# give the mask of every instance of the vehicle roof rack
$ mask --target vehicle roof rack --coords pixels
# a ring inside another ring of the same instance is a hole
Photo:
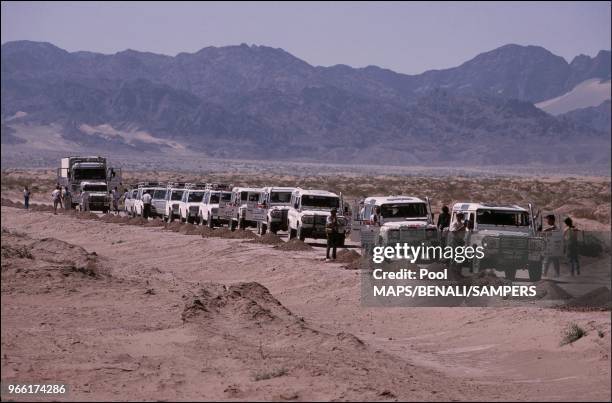
[[[208,190],[231,190],[233,186],[232,184],[220,183],[207,183],[205,189]]]
[[[168,182],[167,185],[168,188],[176,188],[180,189],[185,188],[185,185],[187,185],[187,182]]]
[[[195,189],[206,190],[207,188],[207,184],[205,183],[186,183],[184,187],[186,188],[184,189]]]
[[[138,182],[137,185],[138,188],[147,187],[161,187],[165,186],[165,183],[161,182],[156,182],[147,181],[143,182]]]

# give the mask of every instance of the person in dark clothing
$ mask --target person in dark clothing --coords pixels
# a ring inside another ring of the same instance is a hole
[[[332,257],[335,261],[336,257],[337,242],[338,234],[338,224],[337,211],[334,207],[331,211],[331,215],[327,217],[326,226],[327,244],[326,255],[326,259],[330,260],[330,248],[332,251]]]
[[[578,252],[578,232],[579,230],[575,227],[571,218],[567,217],[564,221],[567,227],[564,232],[564,250],[569,262],[570,266],[570,272],[573,277],[575,273],[580,276],[579,250]]]
[[[30,191],[26,185],[24,188],[23,194],[24,196],[24,205],[25,209],[28,209],[29,207]]]
[[[450,224],[451,217],[450,215],[448,206],[444,205],[442,208],[442,211],[439,215],[437,223],[437,226],[440,231],[444,230],[445,228],[449,228]]]

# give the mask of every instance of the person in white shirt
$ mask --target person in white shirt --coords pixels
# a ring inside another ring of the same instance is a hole
[[[82,211],[89,211],[89,205],[90,193],[86,190],[81,193],[81,205]]]
[[[149,193],[148,190],[147,192],[143,194],[142,198],[143,206],[143,218],[148,219],[150,215],[151,211],[151,203],[152,197]]]
[[[60,186],[58,184],[52,193],[52,197],[54,209],[54,214],[57,214],[57,207],[59,204],[61,208],[62,207]]]

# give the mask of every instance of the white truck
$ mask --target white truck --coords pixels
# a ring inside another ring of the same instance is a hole
[[[194,224],[198,218],[200,203],[202,202],[205,192],[206,184],[186,184],[182,197],[178,204],[179,219],[183,222]]]
[[[224,210],[226,203],[231,202],[231,186],[222,184],[208,184],[202,201],[199,205],[199,209],[197,222],[202,225],[206,225],[210,228],[220,226],[228,222],[227,218],[220,210]]]
[[[262,188],[242,187],[233,187],[231,198],[222,210],[222,214],[228,221],[230,229],[234,230],[238,227],[245,230],[248,226],[253,227],[257,225],[257,221],[261,219],[264,210],[258,207],[258,201]]]
[[[338,246],[344,246],[346,233],[347,221],[343,214],[344,209],[341,197],[331,192],[323,190],[309,190],[297,188],[292,193],[291,203],[288,213],[288,221],[289,239],[297,238],[303,241],[307,238],[320,239],[326,238],[326,227],[327,217],[331,215],[331,209],[337,209],[339,230]]]
[[[60,166],[57,170],[57,182],[61,187],[65,188],[64,205],[64,209],[71,209],[75,208],[79,205],[81,198],[81,182],[97,183],[104,182],[109,190],[115,187],[121,188],[121,168],[116,168],[108,167],[106,158],[99,156],[71,156],[60,159]]]
[[[410,196],[377,196],[364,198],[362,210],[358,214],[357,220],[361,221],[360,225],[354,226],[364,231],[372,227],[377,232],[373,244],[377,246],[394,245],[398,243],[406,243],[412,245],[438,245],[440,240],[437,228],[432,219],[430,203],[428,198],[423,199]],[[376,216],[377,223],[371,219]]]
[[[292,187],[264,187],[261,192],[258,204],[264,211],[263,219],[257,221],[257,234],[264,235],[268,230],[275,234],[280,230],[284,231],[288,231],[288,212],[291,205],[291,197],[296,188]]]
[[[493,269],[505,272],[505,277],[510,280],[514,280],[517,270],[526,269],[529,273],[529,280],[534,281],[540,281],[542,274],[542,262],[544,254],[544,239],[537,235],[531,204],[528,210],[517,205],[501,205],[492,203],[458,202],[453,205],[451,215],[451,226],[456,222],[458,213],[463,213],[468,227],[465,238],[465,246],[484,247],[484,258],[466,261],[465,265],[470,265],[474,273],[486,269]],[[448,233],[448,241],[450,245],[452,234]]]
[[[89,195],[88,198],[87,209],[90,211],[101,211],[105,214],[110,211],[111,205],[111,198],[109,194],[108,186],[105,181],[82,181],[80,184],[80,192],[81,196],[85,191]],[[81,202],[78,202],[81,210],[85,208]]]

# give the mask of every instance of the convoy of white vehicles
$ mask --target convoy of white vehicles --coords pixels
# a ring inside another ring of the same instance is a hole
[[[326,225],[332,209],[337,210],[338,230],[337,245],[343,247],[347,235],[367,247],[392,245],[400,243],[415,245],[438,245],[451,244],[453,235],[446,228],[442,231],[435,225],[429,199],[410,196],[386,196],[366,197],[351,210],[340,195],[327,191],[286,187],[235,187],[220,183],[142,182],[124,193],[124,210],[128,216],[144,216],[143,194],[151,194],[151,214],[170,222],[178,218],[183,222],[218,227],[227,224],[230,229],[256,227],[258,233],[287,231],[289,239],[326,239]],[[518,269],[528,269],[530,281],[537,281],[541,278],[543,256],[550,247],[535,227],[535,216],[531,205],[526,209],[516,205],[502,205],[472,202],[457,202],[451,208],[451,227],[455,224],[459,213],[463,214],[467,227],[465,245],[485,248],[485,258],[466,260],[464,264],[474,272],[491,269],[505,272],[506,278],[514,280]],[[58,184],[65,188],[66,208],[80,207],[83,192],[88,192],[89,209],[107,212],[111,209],[110,190],[121,182],[121,170],[107,167],[105,157],[70,157],[62,159],[58,174]]]

